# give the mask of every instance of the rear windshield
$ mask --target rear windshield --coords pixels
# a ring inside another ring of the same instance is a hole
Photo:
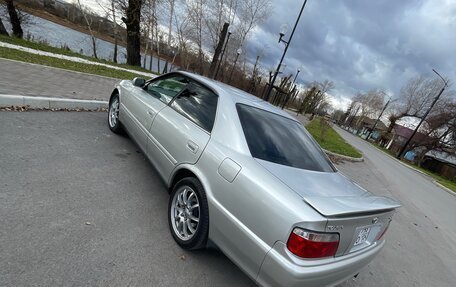
[[[250,106],[242,104],[237,104],[237,110],[247,143],[252,156],[259,159],[279,164],[302,169],[325,172],[331,172],[335,171],[332,165],[301,124],[285,117],[260,109]]]

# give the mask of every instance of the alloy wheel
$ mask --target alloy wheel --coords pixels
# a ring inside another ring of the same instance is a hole
[[[119,102],[117,98],[115,98],[111,103],[109,110],[109,123],[111,127],[115,127],[117,125],[119,114]]]
[[[196,233],[198,226],[200,218],[200,208],[199,201],[197,195],[194,190],[190,187],[185,185],[180,187],[173,197],[170,213],[172,226],[175,233],[182,241],[187,241],[193,238]]]

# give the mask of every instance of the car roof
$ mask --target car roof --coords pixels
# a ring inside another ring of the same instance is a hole
[[[198,81],[210,88],[215,92],[221,97],[231,100],[235,104],[239,103],[248,105],[268,111],[285,117],[297,121],[297,119],[292,116],[287,112],[259,98],[239,89],[218,81],[199,75],[184,71],[178,71],[178,73],[185,75]]]

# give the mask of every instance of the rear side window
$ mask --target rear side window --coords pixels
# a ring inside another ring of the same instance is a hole
[[[175,98],[171,103],[171,107],[184,116],[195,123],[206,131],[211,132],[214,124],[218,100],[218,96],[210,90],[196,83],[192,82],[191,85],[191,91],[187,88]]]
[[[252,156],[266,161],[297,168],[316,171],[327,172],[331,172],[335,171],[332,165],[301,124],[282,116],[260,109],[250,106],[241,104],[237,104],[237,109],[240,120],[247,143]]]

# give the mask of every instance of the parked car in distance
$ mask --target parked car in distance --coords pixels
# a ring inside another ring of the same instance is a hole
[[[318,286],[335,285],[354,276],[376,256],[385,243],[384,235],[399,204],[393,199],[376,196],[357,185],[338,171],[302,125],[292,116],[262,100],[237,89],[204,77],[185,72],[174,72],[147,81],[138,78],[121,81],[112,92],[109,104],[109,127],[115,134],[125,130],[137,144],[152,163],[169,188],[168,219],[170,231],[176,242],[184,249],[205,248],[209,239],[214,243],[255,282],[262,286]]]

